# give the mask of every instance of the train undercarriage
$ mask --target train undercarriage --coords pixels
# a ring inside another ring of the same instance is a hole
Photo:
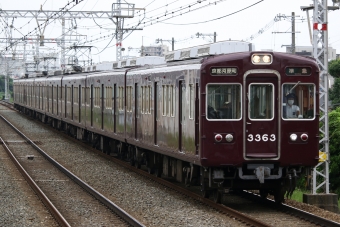
[[[205,198],[212,198],[215,202],[220,203],[224,194],[230,191],[247,190],[258,190],[261,197],[266,199],[268,195],[272,195],[277,203],[283,203],[285,197],[291,196],[296,186],[297,180],[302,171],[301,167],[282,168],[272,164],[246,164],[242,167],[227,166],[222,168],[216,167],[203,167],[162,154],[152,151],[101,135],[73,125],[32,110],[17,106],[17,109],[29,116],[35,118],[44,123],[48,124],[57,129],[65,132],[70,136],[90,144],[95,148],[109,155],[117,157],[128,162],[137,168],[145,167],[148,172],[158,177],[169,178],[173,179],[188,186],[200,186],[201,195]]]

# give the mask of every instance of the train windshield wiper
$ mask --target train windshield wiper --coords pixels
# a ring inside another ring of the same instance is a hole
[[[300,81],[298,81],[297,84],[294,85],[289,91],[286,95],[286,96],[290,94],[295,87],[300,83],[302,82]]]

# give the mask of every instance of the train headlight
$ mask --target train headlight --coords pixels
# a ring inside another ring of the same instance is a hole
[[[232,142],[233,140],[233,136],[231,134],[227,134],[225,137],[226,141],[228,142]]]
[[[252,61],[254,62],[252,63],[260,63],[260,56],[256,55],[253,55]]]
[[[258,65],[268,65],[272,63],[273,59],[273,58],[271,54],[253,54],[251,58],[253,64]]]
[[[297,137],[297,135],[293,133],[293,134],[290,135],[290,140],[292,141],[296,141]]]
[[[217,142],[221,142],[223,138],[221,134],[217,134],[216,136],[215,134],[215,141]]]
[[[270,63],[271,59],[270,56],[266,55],[264,55],[263,58],[262,58],[264,63]]]
[[[302,141],[307,141],[308,139],[308,135],[304,133],[303,134],[302,133],[300,137]]]

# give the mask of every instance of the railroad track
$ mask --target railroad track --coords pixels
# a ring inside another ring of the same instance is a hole
[[[105,226],[115,225],[116,226],[145,226],[121,208],[109,200],[54,160],[33,141],[26,136],[1,115],[1,119],[2,129],[0,141],[15,164],[24,176],[26,180],[61,226],[89,226],[99,224]],[[7,123],[18,135],[10,131],[9,127],[5,127],[4,123]],[[3,129],[6,129],[6,133],[4,133]]]
[[[203,203],[207,206],[212,207],[217,211],[223,213],[229,217],[237,220],[244,225],[249,226],[288,226],[286,225],[296,226],[298,222],[300,226],[340,226],[339,223],[333,222],[288,206],[278,206],[274,203],[270,206],[270,200],[266,201],[258,198],[251,202],[249,196],[228,194],[224,202],[225,205],[220,205],[215,203],[208,199],[204,199],[198,194],[192,191],[169,182],[163,179],[153,176],[142,170],[137,169],[126,162],[107,155],[99,151],[94,149],[79,141],[69,137],[64,134],[59,134],[64,137],[100,155],[128,169],[146,177],[166,187],[178,192],[183,195],[187,196]],[[238,201],[234,207],[231,205],[233,200],[238,200]],[[265,208],[258,209],[261,205]],[[41,125],[46,126],[39,122],[37,122]],[[247,207],[253,208],[247,210]],[[232,206],[235,209],[231,209]]]

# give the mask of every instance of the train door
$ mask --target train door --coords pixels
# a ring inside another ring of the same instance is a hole
[[[179,80],[179,89],[178,106],[179,112],[178,117],[179,129],[178,131],[179,135],[178,139],[179,147],[179,151],[182,151],[182,134],[183,120],[183,106],[182,106],[185,102],[185,100],[182,100],[186,97],[184,96],[185,92],[185,82],[181,80],[180,82]]]
[[[135,83],[134,94],[135,99],[134,100],[134,123],[135,135],[135,139],[138,140],[138,127],[137,129],[138,124],[137,119],[138,121],[138,111],[139,113],[138,106],[138,100],[139,102],[138,95],[138,85],[139,84]]]
[[[93,127],[93,101],[94,103],[93,96],[93,83],[90,88],[90,115],[91,127]]]
[[[105,93],[104,88],[104,84],[102,84],[101,89],[101,105],[100,103],[101,107],[101,128],[103,131],[104,127],[104,108],[105,110],[104,103],[104,99],[105,99],[104,95]]]
[[[157,82],[155,82],[154,85],[154,144],[157,145],[157,126],[158,110],[158,105],[157,107],[158,101],[158,95]]]
[[[262,158],[271,158],[275,159],[279,157],[280,152],[278,147],[280,141],[279,120],[280,118],[278,108],[280,108],[278,104],[279,100],[278,97],[280,88],[278,85],[278,75],[270,73],[263,73],[263,71],[258,74],[255,70],[254,74],[250,74],[246,75],[246,80],[244,89],[245,93],[244,95],[245,99],[245,121],[244,125],[245,131],[245,142],[244,159]]]
[[[67,94],[67,85],[65,85],[64,92],[64,100],[63,98],[64,102],[64,117],[67,118],[67,98],[69,94]]]
[[[197,82],[195,85],[195,104],[194,108],[195,112],[194,111],[195,129],[195,151],[196,155],[198,155],[198,151],[199,147],[198,148],[199,142],[199,86]]]
[[[113,95],[113,107],[114,111],[113,112],[113,123],[114,133],[116,133],[117,116],[118,112],[117,99],[117,86],[118,85],[114,84]]]
[[[71,110],[71,120],[74,120],[74,87],[72,84],[71,89],[71,94],[68,95],[70,95],[70,99],[71,103],[70,102]]]

